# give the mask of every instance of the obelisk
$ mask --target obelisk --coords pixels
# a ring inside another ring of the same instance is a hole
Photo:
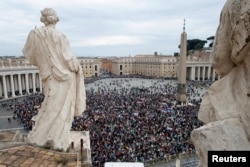
[[[187,47],[187,35],[185,31],[185,21],[184,19],[183,33],[182,31],[181,37],[180,52],[179,61],[178,78],[178,89],[177,98],[178,104],[185,104],[186,102],[186,65]]]

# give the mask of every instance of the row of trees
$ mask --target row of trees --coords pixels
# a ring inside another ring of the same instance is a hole
[[[187,40],[187,48],[188,52],[190,50],[199,50],[203,49],[205,44],[208,42],[210,42],[208,46],[211,47],[213,46],[214,36],[210,36],[212,37],[208,37],[207,40],[193,39]],[[179,47],[180,49],[180,44]]]
[[[208,42],[209,42],[209,45],[207,46],[212,47],[213,45],[213,44],[215,36],[211,36],[209,37],[205,40],[195,39],[187,40],[187,51],[192,50],[199,50],[203,49],[205,44]],[[176,52],[175,51],[174,56],[178,56],[179,54],[180,53]],[[180,48],[180,44],[178,47]]]

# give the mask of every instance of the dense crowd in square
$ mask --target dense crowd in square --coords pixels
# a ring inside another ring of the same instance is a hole
[[[173,80],[140,79],[132,78],[114,78],[99,80],[86,84],[87,105],[86,110],[82,115],[75,118],[72,124],[72,130],[77,131],[90,131],[91,153],[93,166],[101,166],[106,162],[145,162],[153,160],[162,159],[182,153],[188,153],[196,151],[190,139],[190,134],[193,129],[201,126],[203,124],[197,119],[197,115],[202,94],[211,83],[207,81],[203,82],[188,82],[187,89],[188,103],[185,105],[180,105],[176,103],[177,83]],[[35,94],[18,102],[14,105],[10,105],[14,112],[13,118],[23,124],[25,129],[30,130],[32,126],[31,118],[39,112],[39,108],[44,98],[43,94]]]

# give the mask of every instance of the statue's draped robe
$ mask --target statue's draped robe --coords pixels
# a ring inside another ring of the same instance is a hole
[[[61,149],[66,150],[70,144],[70,130],[74,116],[78,116],[85,110],[86,104],[86,98],[83,74],[79,63],[75,56],[71,52],[69,43],[65,35],[64,35],[53,28],[46,27],[36,28],[30,32],[23,50],[24,55],[29,61],[33,65],[38,67],[44,90],[45,98],[39,110],[38,114],[35,118],[35,125],[32,130],[28,135],[28,142],[42,146],[48,142],[56,149]]]

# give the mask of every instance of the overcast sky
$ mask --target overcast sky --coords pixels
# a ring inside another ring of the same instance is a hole
[[[153,54],[156,50],[159,54],[168,55],[173,55],[174,52],[179,52],[178,46],[180,43],[180,35],[183,30],[183,20],[186,19],[186,31],[189,39],[199,39],[206,40],[207,37],[214,36],[219,23],[219,18],[221,10],[227,0],[38,0],[0,0],[0,56],[10,55],[18,56],[22,56],[22,49],[25,43],[29,31],[36,26],[40,28],[43,24],[40,21],[40,11],[46,7],[51,7],[56,10],[60,20],[57,25],[57,29],[66,35],[70,42],[73,53],[77,56],[96,56],[100,57],[111,56],[134,56],[138,54]]]

